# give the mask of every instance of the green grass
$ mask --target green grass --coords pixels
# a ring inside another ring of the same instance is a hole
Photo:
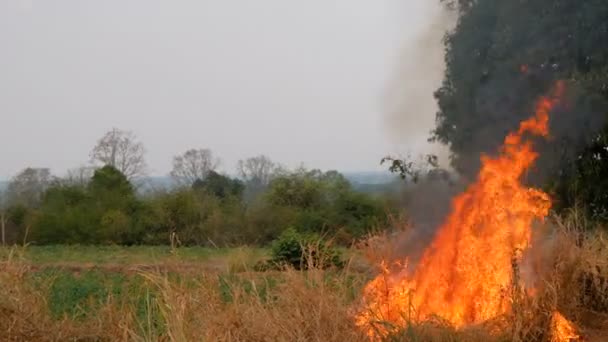
[[[29,246],[24,249],[23,257],[28,261],[34,264],[72,263],[79,264],[118,264],[122,265],[145,264],[153,264],[171,261],[175,262],[194,263],[227,258],[238,249],[222,248],[190,247],[177,248],[173,254],[169,246],[96,246],[74,245],[70,246],[60,245],[52,245],[50,246]],[[265,249],[255,248],[248,249],[255,257],[263,257],[266,253]],[[9,252],[10,248],[0,248],[0,257],[5,257]]]
[[[29,274],[25,280],[40,292],[45,294],[47,309],[52,318],[56,320],[68,319],[78,322],[94,319],[100,314],[99,310],[111,302],[119,307],[124,306],[131,307],[137,321],[138,332],[143,335],[158,336],[164,331],[164,322],[157,306],[158,288],[148,283],[140,274],[125,274],[118,272],[109,272],[101,270],[89,270],[77,273],[58,268],[49,268]]]
[[[259,248],[219,248],[183,247],[172,251],[168,246],[112,246],[57,245],[53,246],[33,246],[10,248],[0,248],[0,260],[5,260],[10,254],[35,267],[27,275],[24,280],[45,297],[45,305],[51,317],[58,321],[65,319],[81,322],[93,320],[101,314],[99,310],[111,303],[118,307],[129,307],[135,314],[137,330],[143,336],[158,336],[163,333],[165,324],[158,306],[159,289],[138,271],[132,272],[121,266],[140,265],[170,264],[166,274],[172,281],[197,288],[204,277],[217,277],[217,288],[226,303],[232,300],[231,291],[237,288],[243,288],[245,293],[267,299],[269,288],[276,286],[277,280],[267,275],[255,276],[260,279],[248,279],[247,272],[241,277],[238,272],[251,270],[253,264],[268,254],[267,250]],[[183,272],[180,266],[194,264],[204,267],[201,271]],[[222,265],[217,274],[202,271],[207,265]]]

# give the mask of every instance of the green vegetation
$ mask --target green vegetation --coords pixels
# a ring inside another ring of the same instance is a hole
[[[304,269],[314,267],[318,268],[337,267],[341,266],[342,262],[340,252],[329,243],[325,241],[315,234],[304,234],[298,233],[294,228],[289,228],[282,233],[277,240],[273,242],[271,251],[272,258],[270,262],[280,266],[289,266],[298,269]]]
[[[459,6],[459,19],[456,27],[445,39],[447,67],[442,85],[435,94],[439,107],[434,138],[450,146],[452,153],[452,166],[464,177],[473,178],[478,170],[480,154],[496,151],[506,132],[514,130],[532,111],[539,96],[547,94],[557,80],[565,81],[567,91],[561,107],[550,118],[550,141],[543,144],[536,174],[530,175],[528,181],[541,185],[548,185],[559,209],[566,209],[577,205],[584,208],[592,219],[608,220],[608,202],[605,195],[608,191],[605,174],[608,163],[606,117],[608,110],[608,2],[601,0],[534,0],[522,1],[470,0],[445,1]]]
[[[366,307],[360,297],[374,276],[385,277],[383,284],[399,280],[417,260],[404,258],[404,239],[409,247],[426,239],[421,232],[404,228],[396,239],[395,230],[408,226],[391,191],[362,192],[337,171],[286,170],[261,155],[238,163],[238,179],[216,172],[219,161],[208,148],[190,149],[172,159],[174,187],[138,192],[138,177],[145,173],[144,147],[132,133],[114,129],[101,138],[90,155],[98,167],[54,179],[48,169],[26,168],[12,180],[0,205],[3,244],[20,247],[0,247],[0,331],[7,340],[146,341],[369,341],[365,329],[356,324],[353,313]],[[444,188],[456,178],[464,184],[477,174],[480,154],[495,151],[509,132],[531,113],[538,98],[562,79],[568,88],[561,105],[551,117],[550,141],[534,142],[540,151],[537,167],[524,181],[548,188],[558,214],[535,226],[535,242],[522,256],[529,264],[520,263],[520,245],[513,252],[511,273],[498,269],[513,284],[501,286],[500,299],[507,298],[511,309],[478,325],[455,328],[438,317],[423,321],[408,317],[406,326],[395,326],[387,340],[408,341],[556,341],[551,319],[558,312],[582,329],[586,341],[605,340],[608,314],[608,245],[605,235],[608,218],[608,61],[608,3],[604,0],[443,0],[458,9],[458,23],[445,39],[447,69],[443,83],[435,94],[439,107],[433,139],[451,146],[454,173],[440,169],[436,155],[424,156],[422,170],[415,161],[384,158],[390,170],[422,186],[406,200],[426,204],[418,197],[429,183]],[[388,325],[376,311],[368,325]],[[440,193],[429,191],[423,195],[437,201]],[[383,286],[373,291],[390,291]]]
[[[348,244],[364,235],[373,229],[386,226],[388,215],[396,210],[389,200],[355,191],[342,175],[334,171],[326,172],[300,170],[275,176],[262,191],[256,182],[257,196],[244,200],[245,185],[239,180],[211,171],[188,187],[177,187],[172,190],[151,193],[144,196],[138,195],[132,183],[116,168],[108,165],[95,171],[91,179],[79,185],[56,180],[46,185],[36,201],[27,202],[16,200],[7,209],[7,217],[9,242],[26,242],[37,245],[70,244],[206,246],[267,245],[290,226],[301,232],[336,237],[339,243]]]
[[[172,249],[168,246],[152,246],[84,245],[57,245],[37,246],[33,245],[27,247],[23,252],[23,257],[34,264],[43,265],[58,265],[75,263],[82,265],[86,264],[101,265],[107,264],[114,265],[145,265],[174,262],[183,263],[207,262],[211,260],[222,259],[239,250],[248,252],[256,258],[261,258],[267,254],[267,250],[260,248],[246,248],[242,247],[238,249],[201,247],[200,246],[182,247]],[[0,248],[0,256],[7,257],[12,248]]]

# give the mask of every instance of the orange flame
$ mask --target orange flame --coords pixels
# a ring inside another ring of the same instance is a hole
[[[371,337],[388,334],[393,328],[404,327],[407,323],[437,317],[457,327],[484,322],[507,312],[510,308],[508,293],[513,281],[513,262],[530,244],[532,223],[537,219],[542,220],[548,215],[551,204],[549,195],[537,189],[524,187],[519,181],[539,155],[533,150],[531,141],[524,139],[524,133],[547,137],[549,113],[558,100],[543,97],[537,103],[535,116],[520,123],[519,129],[506,137],[498,157],[481,156],[482,166],[475,183],[453,200],[451,213],[439,230],[432,243],[425,251],[420,262],[412,274],[404,267],[398,273],[392,273],[385,267],[383,273],[364,287],[364,307],[356,314],[356,324],[366,330]],[[554,96],[559,99],[563,91],[563,82],[558,82]]]
[[[562,315],[556,311],[552,313],[551,324],[551,342],[563,342],[578,341],[580,338],[576,328],[573,323],[569,321]]]

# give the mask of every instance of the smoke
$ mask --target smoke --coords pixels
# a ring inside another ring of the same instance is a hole
[[[437,105],[433,95],[441,84],[445,70],[443,38],[448,30],[454,27],[457,17],[456,13],[445,8],[437,1],[429,1],[427,5],[419,15],[428,19],[423,26],[418,28],[405,43],[393,77],[390,81],[385,96],[386,125],[391,141],[401,149],[418,154],[436,154],[443,164],[447,164],[449,152],[446,146],[428,143],[428,139],[435,124],[435,117],[437,110]]]
[[[435,154],[441,166],[448,167],[449,147],[438,144],[432,144],[428,140],[435,125],[435,118],[438,108],[433,93],[441,86],[445,69],[443,38],[448,31],[454,27],[457,19],[457,13],[442,6],[439,1],[428,1],[421,10],[420,16],[426,18],[424,25],[416,29],[413,35],[405,42],[393,77],[389,82],[385,98],[386,127],[390,139],[398,150],[397,154],[405,153],[416,159],[417,155]],[[412,228],[405,233],[395,237],[399,257],[407,256],[411,265],[415,265],[424,249],[431,241],[437,229],[449,212],[452,198],[463,189],[457,180],[431,177],[422,177],[418,183],[407,184],[405,191],[405,205]]]
[[[415,266],[419,260],[427,246],[432,242],[436,232],[445,220],[451,209],[452,198],[462,192],[465,188],[464,184],[456,179],[426,177],[415,183],[409,185],[406,190],[406,194],[405,205],[407,209],[407,214],[411,225],[410,229],[396,238],[397,249],[397,257],[407,257],[411,266]]]

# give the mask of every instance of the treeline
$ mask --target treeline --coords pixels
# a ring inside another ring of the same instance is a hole
[[[336,242],[346,244],[374,229],[386,227],[388,216],[395,212],[396,206],[388,199],[354,191],[344,176],[335,171],[303,170],[288,171],[271,166],[266,157],[256,157],[239,163],[244,170],[247,165],[266,165],[264,172],[246,172],[250,177],[234,178],[221,174],[212,169],[205,171],[204,176],[187,182],[186,178],[173,174],[181,182],[177,187],[138,194],[135,185],[116,167],[108,165],[93,170],[90,179],[84,175],[55,178],[45,169],[26,169],[13,179],[7,193],[7,202],[2,213],[3,239],[6,243],[59,244],[163,244],[228,246],[237,244],[266,245],[288,229],[293,229],[301,233],[335,238]]]

